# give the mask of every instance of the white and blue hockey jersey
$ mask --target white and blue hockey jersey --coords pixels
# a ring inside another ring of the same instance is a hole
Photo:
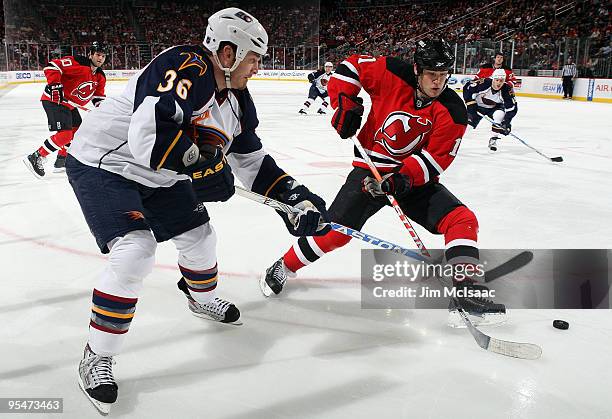
[[[327,85],[330,79],[334,72],[327,73],[322,69],[316,70],[318,71],[313,72],[308,75],[308,80],[318,89],[321,94],[327,92]]]
[[[480,108],[492,109],[495,108],[503,108],[509,120],[517,113],[517,105],[515,96],[512,88],[506,83],[498,90],[493,89],[491,78],[475,80],[466,84],[463,89],[463,95],[466,105],[474,103]]]
[[[201,46],[176,46],[166,50],[156,57],[143,69],[129,80],[127,87],[119,96],[108,98],[86,118],[76,133],[69,152],[81,163],[109,171],[149,187],[166,187],[189,177],[176,172],[184,167],[183,158],[193,144],[188,134],[196,123],[203,131],[223,140],[223,149],[235,174],[246,187],[263,195],[271,190],[280,178],[287,176],[264,150],[255,130],[259,124],[254,104],[248,90],[226,89],[218,92],[213,72],[213,64]]]

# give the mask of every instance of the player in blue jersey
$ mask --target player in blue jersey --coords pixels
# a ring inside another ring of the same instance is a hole
[[[324,201],[278,167],[273,158],[266,153],[256,132],[258,121],[254,103],[246,87],[250,77],[257,73],[261,57],[266,53],[268,38],[266,31],[253,16],[237,8],[228,8],[213,14],[209,19],[203,46],[179,46],[167,49],[130,80],[122,95],[108,99],[90,114],[77,133],[66,162],[67,175],[89,226],[101,251],[108,254],[108,264],[94,288],[88,340],[79,368],[79,384],[93,404],[104,414],[117,399],[117,386],[112,373],[113,356],[119,353],[134,314],[144,279],[153,268],[157,242],[172,240],[178,251],[178,265],[182,276],[177,285],[187,298],[189,308],[194,315],[222,322],[239,324],[240,312],[233,304],[214,295],[218,278],[215,235],[204,202],[227,201],[234,194],[234,173],[248,189],[297,207],[301,213],[291,217],[281,214],[291,234],[298,236],[324,234],[329,230]]]
[[[477,79],[465,85],[463,90],[463,94],[468,113],[468,125],[475,129],[482,118],[482,115],[487,115],[495,121],[496,125],[491,126],[493,134],[489,141],[489,149],[492,151],[497,151],[497,142],[500,138],[499,135],[507,136],[511,131],[511,121],[517,113],[518,108],[512,85],[507,82],[507,75],[505,70],[500,68],[494,70],[490,78]]]
[[[328,94],[327,89],[327,85],[332,74],[333,68],[333,64],[329,61],[324,64],[324,69],[320,69],[309,74],[308,75],[308,80],[311,84],[309,91],[307,100],[304,102],[304,106],[299,111],[300,114],[307,114],[307,111],[319,96],[322,101],[321,105],[317,111],[318,114],[325,114],[328,104],[327,100]]]

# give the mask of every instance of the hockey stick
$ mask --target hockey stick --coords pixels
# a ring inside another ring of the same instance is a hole
[[[74,102],[69,100],[70,99],[65,99],[65,103],[66,102],[70,105],[81,110],[89,112],[91,109],[78,104]]]
[[[479,346],[486,350],[507,356],[525,359],[536,359],[540,357],[542,350],[538,345],[506,341],[488,336],[475,327],[457,300],[453,298],[460,314],[468,329]],[[429,259],[425,259],[422,255],[389,242],[331,221],[329,224],[333,230],[346,235],[385,249],[419,260],[432,261]],[[294,214],[299,211],[291,206],[240,187],[236,185],[236,193],[245,198],[265,205],[288,214]],[[497,270],[506,273],[518,269],[531,260],[524,252],[502,264],[491,271]],[[485,273],[486,282],[496,279],[499,275],[488,277]]]
[[[553,157],[551,158],[532,146],[522,139],[513,133],[511,131],[508,135],[512,136],[526,146],[545,158],[552,162],[563,162],[563,157],[559,156]],[[492,124],[492,125],[496,127],[501,128],[500,124],[496,123],[493,119],[486,115],[482,114],[478,111],[478,115],[482,117]]]
[[[410,234],[413,240],[419,249],[422,255],[423,255],[431,260],[431,255],[424,245],[422,241],[412,226],[409,220],[403,212],[394,196],[390,194],[385,194],[393,208],[394,208],[400,219]],[[368,165],[377,182],[382,182],[382,177],[359,141],[354,135],[351,139],[361,155]]]
[[[331,221],[329,224],[333,230],[345,235],[362,241],[386,250],[389,250],[420,261],[428,261],[418,253],[387,241],[340,224]],[[295,214],[299,212],[296,208],[278,201],[248,190],[236,185],[236,194],[251,200],[265,205],[288,214]]]
[[[440,263],[442,258],[431,261],[418,253],[387,241],[343,225],[331,221],[329,224],[333,230],[345,235],[375,246],[385,250],[389,250],[402,255],[421,261],[433,263]],[[529,263],[533,258],[533,253],[524,251],[504,262],[492,269],[485,272],[485,282],[490,282],[521,268]],[[288,214],[294,214],[299,211],[291,206],[240,187],[236,185],[236,193],[241,196],[248,199],[270,207]]]
[[[485,350],[507,356],[525,359],[536,359],[541,356],[542,350],[539,346],[534,344],[506,341],[491,337],[485,334],[475,327],[457,298],[453,296],[451,299],[454,303],[462,319],[478,345]],[[396,210],[399,217],[410,233],[413,239],[423,254],[431,261],[431,256],[416,233],[394,197],[390,194],[386,194],[390,202]],[[382,182],[382,178],[371,160],[365,151],[357,138],[353,136],[351,138],[354,144],[366,162],[378,182]],[[443,279],[437,278],[442,283],[444,283]]]
[[[507,341],[488,336],[474,326],[467,316],[467,313],[458,305],[458,311],[478,345],[482,348],[488,351],[503,355],[522,359],[533,360],[540,358],[542,353],[542,348],[536,344]],[[453,298],[456,304],[457,304],[456,298]]]

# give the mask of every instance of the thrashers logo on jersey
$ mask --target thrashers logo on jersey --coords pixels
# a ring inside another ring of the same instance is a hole
[[[81,100],[85,102],[91,98],[95,92],[98,83],[91,81],[85,81],[79,85],[72,91],[71,96],[77,97]]]
[[[432,122],[425,117],[408,113],[403,111],[394,111],[388,115],[381,127],[375,134],[375,142],[381,144],[387,152],[394,156],[402,156],[408,154],[418,146],[422,141],[424,137],[432,128]]]

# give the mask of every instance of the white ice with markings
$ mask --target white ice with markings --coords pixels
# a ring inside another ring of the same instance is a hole
[[[208,206],[218,237],[219,295],[236,303],[242,312],[244,324],[239,327],[221,325],[190,316],[184,296],[177,289],[176,251],[170,242],[158,246],[156,269],[147,279],[124,349],[113,370],[119,386],[119,399],[110,412],[113,417],[328,418],[612,418],[608,380],[612,367],[612,311],[514,310],[507,325],[482,330],[501,339],[538,343],[543,349],[542,359],[531,361],[512,359],[482,351],[466,331],[447,328],[445,310],[361,310],[359,282],[361,242],[353,242],[301,271],[297,280],[291,280],[280,298],[263,299],[256,278],[293,243],[280,218],[270,209],[236,196],[226,204]],[[43,84],[24,84],[7,91],[0,99],[0,259],[3,271],[0,298],[0,397],[63,397],[65,417],[97,417],[97,413],[76,385],[77,366],[87,337],[91,291],[104,264],[64,174],[50,173],[43,181],[35,179],[20,160],[35,150],[48,135],[44,111],[38,101]],[[612,248],[612,140],[609,104],[518,98],[519,110],[512,131],[547,154],[564,156],[565,163],[552,164],[510,137],[500,140],[497,154],[487,150],[490,131],[485,120],[462,144],[455,162],[442,177],[442,182],[477,214],[480,225],[480,245],[484,248]],[[281,166],[330,203],[350,169],[352,145],[336,136],[326,116],[314,115],[319,103],[311,106],[311,115],[297,115],[309,89],[306,83],[251,81],[250,86],[260,118],[259,137]],[[386,208],[368,222],[362,230],[410,248],[414,246],[391,208]],[[426,247],[443,247],[443,239],[418,228]],[[555,317],[570,321],[567,332],[551,327]],[[107,93],[116,95],[126,83],[110,82]],[[53,158],[46,162],[51,172]]]

